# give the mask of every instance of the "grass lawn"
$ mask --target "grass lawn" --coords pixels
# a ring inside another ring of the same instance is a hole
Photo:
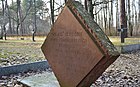
[[[126,45],[136,44],[140,44],[140,37],[137,37],[125,38],[125,43],[121,43],[121,41],[120,37],[109,37],[109,38],[113,44],[117,46]]]
[[[6,40],[0,40],[0,64],[4,59],[5,61],[5,59],[9,61],[11,65],[17,64],[15,63],[18,62],[18,64],[24,63],[27,62],[33,62],[38,61],[45,60],[45,58],[41,50],[41,47],[44,40],[39,40],[41,39],[36,40],[36,42],[32,42],[32,40],[21,40],[13,39],[10,39]],[[7,64],[6,62],[5,64]],[[1,63],[0,65],[1,67]],[[3,63],[2,65],[4,65]]]
[[[1,40],[0,41],[0,59],[6,59],[10,61],[11,61],[11,63],[19,62],[20,63],[23,59],[23,62],[32,62],[40,60],[45,60],[45,58],[41,50],[42,43],[44,42],[45,38],[36,38],[36,42],[34,42],[30,39],[32,38],[28,39],[21,40],[17,39],[13,38],[15,39]],[[109,37],[111,41],[112,41],[114,45],[118,46],[123,45],[138,44],[140,44],[140,38],[126,38],[125,41],[127,42],[123,43],[120,43],[120,37]]]

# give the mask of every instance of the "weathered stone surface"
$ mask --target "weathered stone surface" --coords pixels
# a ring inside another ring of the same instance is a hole
[[[52,72],[45,72],[43,73],[34,75],[34,76],[25,77],[24,79],[19,79],[19,82],[27,86],[24,87],[28,86],[26,87],[60,87],[58,82],[56,78]]]
[[[53,26],[47,38],[42,46],[42,50],[51,66],[61,86],[62,87],[89,87],[103,72],[111,63],[115,61],[119,54],[116,49],[113,45],[109,40],[100,27],[93,21],[92,17],[88,14],[87,13],[79,2],[73,1],[75,2],[70,2],[66,5]]]

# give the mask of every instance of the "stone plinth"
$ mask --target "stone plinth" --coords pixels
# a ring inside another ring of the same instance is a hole
[[[109,40],[97,23],[95,23],[91,16],[84,9],[82,5],[78,2],[74,1],[75,2],[69,2],[64,8],[56,21],[53,26],[43,45],[42,46],[42,50],[45,56],[52,68],[61,86],[62,87],[89,87],[92,83],[96,81],[96,80],[105,70],[110,64],[114,62],[119,55],[119,54],[116,49],[113,45]]]

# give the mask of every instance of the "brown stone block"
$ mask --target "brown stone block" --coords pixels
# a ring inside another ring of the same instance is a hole
[[[86,13],[80,3],[73,1],[75,2],[69,3],[65,6],[63,10],[54,24],[42,47],[42,50],[51,67],[57,78],[61,86],[62,87],[89,87],[104,71],[110,64],[114,62],[119,55],[119,54],[116,50],[116,49],[104,33],[100,28],[93,20],[94,19],[90,19],[90,15]]]

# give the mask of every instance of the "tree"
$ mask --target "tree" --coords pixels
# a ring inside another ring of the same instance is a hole
[[[55,0],[50,0],[50,4],[51,14],[52,24],[54,24],[54,6]]]
[[[139,11],[138,16],[138,20],[140,24],[140,0],[139,0],[138,5]]]
[[[119,15],[118,8],[119,10],[118,5],[118,0],[116,0],[116,32],[119,28]],[[117,31],[116,34],[117,36]]]
[[[17,33],[17,37],[19,34],[19,28],[20,24],[19,15],[20,4],[20,0],[17,0],[16,4],[17,2],[17,6],[16,10],[17,8],[16,14],[17,12],[17,21],[16,19],[17,25],[16,29]]]
[[[68,0],[64,0],[65,4],[67,1]]]
[[[128,23],[128,28],[130,33],[132,29],[131,25],[132,27],[131,21],[131,17],[130,12],[131,14],[130,4],[130,0],[127,1],[128,7],[128,17],[127,15]],[[130,34],[130,36],[131,36],[131,35]]]
[[[12,34],[12,32],[11,19],[10,10],[8,5],[7,0],[5,0],[5,6],[7,10],[8,19],[9,23],[9,29],[7,29],[11,32],[9,33]]]
[[[31,36],[37,35],[40,30],[40,25],[36,24],[36,22],[41,21],[49,20],[50,24],[53,24],[61,9],[68,0],[61,0],[60,1],[54,0],[50,0],[47,2],[43,2],[43,0],[21,0],[15,0],[17,1],[11,0],[13,4],[8,5],[7,2],[9,0],[2,0],[1,0],[1,4],[2,2],[3,1],[3,6],[0,7],[2,8],[4,5],[4,8],[4,9],[1,9],[1,18],[5,21],[0,21],[2,22],[0,23],[2,28],[0,31],[1,35],[0,37],[4,37],[4,35],[8,34],[12,34],[23,35],[28,34],[33,35]],[[119,27],[120,21],[120,17],[119,19],[120,14],[118,11],[120,10],[118,5],[118,0],[84,0],[85,9],[86,9],[93,18],[102,28],[108,35],[114,35],[118,33],[116,31]],[[124,10],[127,14],[127,16],[125,16],[125,19],[127,19],[128,25],[129,35],[133,36],[132,35],[136,32],[137,36],[139,34],[138,29],[140,21],[140,1],[136,2],[136,0],[124,0],[128,2],[124,5],[128,7]],[[115,20],[113,15],[116,15],[116,30],[114,28],[115,28],[113,23]],[[116,14],[115,11],[113,11],[115,7],[114,8],[115,3],[113,3],[116,2]],[[50,5],[50,6],[51,9],[46,8],[49,7],[46,5]],[[3,12],[5,17],[3,18]],[[79,0],[80,2],[83,0]],[[69,0],[69,1],[73,1],[71,0]],[[6,22],[5,19],[4,18],[6,18]],[[9,27],[6,26],[9,25]],[[35,2],[36,4],[33,3]],[[137,6],[135,5],[138,4]],[[5,26],[6,28],[3,27]],[[116,33],[113,32],[115,31]]]
[[[24,31],[23,28],[23,18],[22,14],[23,16],[21,6],[21,0],[17,0],[17,5],[18,11],[17,12],[19,16],[18,15],[19,19],[20,30],[20,34],[23,36]]]
[[[35,34],[37,29],[36,20],[36,0],[34,0],[34,27],[32,33],[32,40],[35,41]]]
[[[85,0],[84,3],[85,9],[88,10],[87,0]]]
[[[5,41],[6,39],[6,33],[5,20],[5,10],[4,1],[6,0],[1,0],[2,2],[2,11],[3,21],[3,25],[1,31],[1,39],[3,39],[3,34],[4,36]]]
[[[105,9],[103,10],[104,14],[104,25],[105,33],[107,33],[107,5],[105,5]]]
[[[87,0],[87,4],[88,8],[87,9],[91,16],[92,17],[94,18],[93,11],[93,5],[92,0]]]
[[[16,33],[15,28],[14,24],[15,26],[15,20],[11,18],[13,17],[10,16],[12,21],[12,30],[13,28],[12,32],[13,30],[12,34],[15,34]],[[12,10],[13,10],[14,6],[14,1],[12,0],[12,3],[10,7],[9,5],[9,9]],[[11,12],[12,14],[12,11]]]
[[[127,29],[125,32],[125,30],[127,27],[127,23],[125,11],[125,0],[120,0],[120,17],[121,27],[124,31],[124,37],[127,37]],[[124,28],[125,28],[125,29],[124,30]]]

